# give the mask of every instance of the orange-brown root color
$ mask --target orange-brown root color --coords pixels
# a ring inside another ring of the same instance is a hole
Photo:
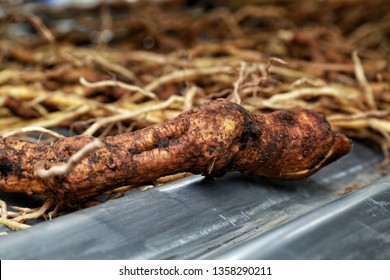
[[[43,194],[68,205],[75,206],[105,191],[122,185],[137,184],[154,180],[162,176],[182,172],[188,172],[214,177],[223,175],[227,172],[234,171],[281,179],[301,179],[309,176],[325,165],[348,153],[351,147],[351,142],[345,135],[333,133],[325,117],[308,110],[283,110],[268,114],[257,114],[246,111],[243,107],[225,100],[215,100],[182,114],[171,121],[154,125],[134,132],[103,138],[103,147],[91,153],[67,175],[44,179],[40,178],[36,171],[41,168],[48,169],[53,166],[66,164],[70,157],[95,138],[88,136],[77,136],[61,139],[51,146],[35,144],[0,137],[0,189],[7,192],[23,192],[29,194]]]

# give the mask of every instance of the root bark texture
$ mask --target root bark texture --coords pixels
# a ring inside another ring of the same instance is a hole
[[[47,178],[39,177],[40,171],[49,169],[55,166],[64,166],[78,152],[95,139],[91,136],[84,135],[58,139],[52,146],[28,143],[23,141],[0,137],[0,189],[9,192],[23,192],[29,194],[43,194],[67,205],[75,206],[103,192],[123,185],[145,183],[166,175],[182,172],[188,172],[213,177],[218,177],[232,171],[282,179],[300,179],[308,177],[322,167],[349,152],[352,144],[347,137],[333,132],[325,117],[312,111],[303,109],[291,110],[282,110],[268,114],[257,114],[249,112],[239,105],[222,99],[210,102],[182,114],[170,121],[153,125],[138,131],[102,138],[100,147],[91,151],[69,172]]]

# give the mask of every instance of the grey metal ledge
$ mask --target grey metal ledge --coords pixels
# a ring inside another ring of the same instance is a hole
[[[237,246],[223,253],[213,256],[219,259],[390,259],[390,174],[384,178],[365,188],[343,197],[309,213],[285,223],[243,244]]]

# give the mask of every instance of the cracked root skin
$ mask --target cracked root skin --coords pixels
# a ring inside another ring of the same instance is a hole
[[[350,140],[343,135],[333,133],[324,117],[311,111],[305,110],[278,111],[270,114],[256,114],[246,111],[243,107],[225,100],[216,100],[182,114],[173,120],[130,133],[103,138],[103,147],[93,152],[73,169],[70,174],[46,179],[39,178],[36,172],[39,168],[48,169],[53,166],[65,164],[73,154],[93,140],[91,136],[78,136],[60,139],[52,146],[33,144],[6,138],[0,138],[0,189],[7,192],[24,192],[28,194],[44,194],[70,206],[75,206],[104,191],[123,185],[149,182],[162,176],[182,172],[188,172],[210,176],[221,176],[227,172],[234,171],[281,179],[301,179],[309,176],[325,165],[348,153],[351,147]]]

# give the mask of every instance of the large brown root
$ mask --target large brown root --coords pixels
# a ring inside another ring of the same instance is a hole
[[[43,179],[38,174],[37,170],[65,164],[70,157],[95,138],[88,136],[78,136],[60,139],[52,146],[34,144],[7,138],[0,138],[0,189],[9,192],[24,192],[28,194],[44,194],[66,204],[74,206],[107,190],[123,185],[134,184],[151,181],[162,176],[182,172],[188,172],[210,176],[221,176],[227,172],[234,171],[282,179],[301,179],[309,176],[325,165],[348,153],[351,147],[349,139],[343,135],[333,133],[324,117],[312,111],[300,109],[296,110],[284,110],[269,114],[256,114],[246,111],[243,107],[225,100],[216,100],[182,114],[172,121],[154,125],[138,131],[104,138],[102,147],[92,152],[84,159],[67,175]]]

